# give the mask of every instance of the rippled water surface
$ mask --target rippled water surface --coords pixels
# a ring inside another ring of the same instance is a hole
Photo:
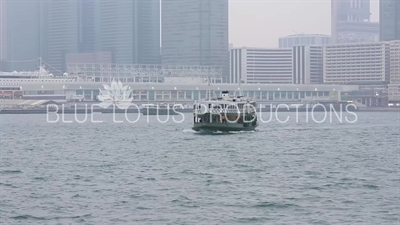
[[[400,122],[399,113],[360,113],[356,123],[342,122],[306,123],[306,115],[301,113],[299,121],[294,120],[295,113],[281,114],[283,121],[288,115],[292,118],[283,125],[274,120],[261,125],[257,132],[203,134],[190,131],[191,115],[185,114],[186,120],[182,123],[169,122],[162,124],[156,122],[156,117],[150,117],[149,122],[144,118],[133,124],[127,122],[126,118],[118,118],[123,123],[114,123],[111,115],[96,115],[96,119],[104,123],[46,123],[46,115],[0,115],[0,223],[9,224],[327,224],[399,224],[400,203],[399,144]],[[136,115],[130,115],[130,121],[135,120]]]

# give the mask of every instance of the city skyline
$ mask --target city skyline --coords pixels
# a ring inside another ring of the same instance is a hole
[[[289,1],[285,0],[281,1],[267,0],[250,1],[236,0],[229,0],[229,20],[230,42],[236,47],[241,47],[245,46],[252,47],[277,47],[279,37],[283,36],[292,35],[297,33],[312,34],[330,34],[330,13],[331,0],[309,1],[297,0]],[[272,32],[258,33],[259,29],[264,26],[269,27],[268,25],[273,25],[277,22],[272,18],[280,16],[287,19],[280,21],[280,29],[276,29]],[[371,22],[379,22],[379,0],[371,0]],[[312,26],[307,25],[316,17],[318,17],[319,23]],[[309,8],[312,7],[319,10],[309,10],[304,15],[301,10],[294,10],[299,9]],[[290,12],[285,12],[284,8],[291,9]],[[246,26],[246,22],[254,25],[252,26]],[[269,13],[269,16],[262,15]]]
[[[277,47],[279,43],[279,37],[297,34],[331,34],[331,0],[321,0],[317,1],[313,0],[290,0],[292,1],[284,0],[280,1],[272,0],[245,1],[241,0],[230,0],[230,42],[236,47]],[[371,4],[371,22],[379,22],[379,0],[370,0]],[[277,22],[276,18],[286,18],[279,20],[279,27],[275,26]]]

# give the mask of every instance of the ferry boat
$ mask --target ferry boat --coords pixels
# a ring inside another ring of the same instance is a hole
[[[224,132],[235,131],[248,131],[255,130],[259,124],[257,120],[257,106],[255,101],[249,98],[241,96],[230,96],[228,91],[223,91],[221,97],[215,98],[210,97],[206,100],[199,101],[194,104],[194,123],[192,129],[196,131],[220,131]]]

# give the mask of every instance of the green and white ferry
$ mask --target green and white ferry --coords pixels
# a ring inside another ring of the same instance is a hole
[[[224,132],[235,131],[248,131],[255,130],[259,124],[257,118],[257,106],[255,101],[249,98],[241,96],[230,96],[228,91],[223,91],[221,97],[213,98],[210,97],[206,100],[196,101],[193,107],[194,113],[193,123],[194,122],[192,129],[196,131],[220,131]]]

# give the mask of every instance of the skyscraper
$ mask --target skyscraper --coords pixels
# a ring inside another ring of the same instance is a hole
[[[124,0],[122,1],[108,0],[97,1],[97,7],[98,11],[96,17],[99,19],[96,24],[97,34],[99,38],[97,44],[97,48],[102,51],[107,51],[112,52],[114,63],[121,64],[156,64],[160,63],[160,0]]]
[[[379,23],[370,22],[370,0],[331,0],[331,28],[332,42],[333,44],[340,43],[347,43],[368,42],[379,41]]]
[[[2,12],[1,16],[2,23],[1,24],[2,56],[3,60],[7,62],[7,70],[37,70],[39,65],[38,57],[46,57],[46,9],[47,3],[46,1],[36,0],[25,1],[1,0]]]
[[[6,12],[7,12],[6,8],[6,4],[5,0],[0,0],[0,71],[5,70],[6,70],[5,66],[5,62],[3,62],[3,59],[6,59],[7,51],[7,16]]]
[[[184,1],[168,0],[162,0],[162,64],[187,65],[208,65],[221,66],[225,82],[228,81],[229,73],[229,52],[228,29],[228,0],[188,0]]]
[[[380,0],[380,40],[383,41],[400,40],[400,1],[398,0]]]
[[[94,8],[94,0],[73,0],[65,1],[51,0],[49,5],[48,24],[48,62],[51,66],[50,70],[55,72],[62,73],[67,71],[66,58],[66,54],[71,53],[90,52],[94,51],[95,44],[94,35],[95,37]]]

